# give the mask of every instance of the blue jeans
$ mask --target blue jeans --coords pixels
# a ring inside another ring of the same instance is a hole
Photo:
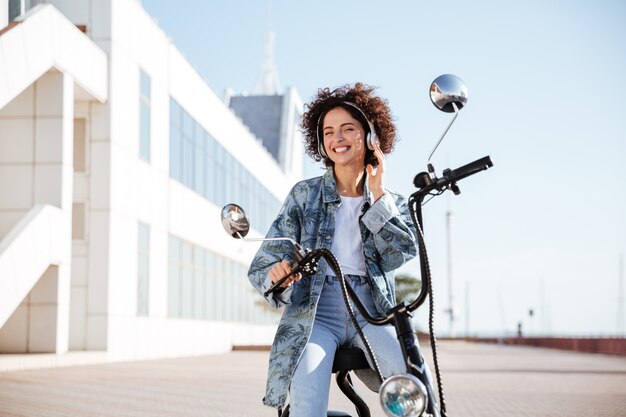
[[[336,349],[341,346],[358,347],[367,352],[349,317],[342,294],[341,284],[336,277],[327,276],[318,304],[311,336],[297,366],[291,382],[290,391],[290,417],[325,417],[327,412],[332,366]],[[354,307],[357,320],[368,340],[376,357],[383,377],[406,372],[406,367],[393,325],[377,326],[368,323]],[[369,282],[366,277],[347,275],[346,277],[370,313],[376,312]]]

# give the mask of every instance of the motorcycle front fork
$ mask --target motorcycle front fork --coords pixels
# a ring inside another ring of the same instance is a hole
[[[417,336],[413,329],[410,312],[406,309],[404,303],[396,306],[393,316],[393,321],[401,348],[407,365],[407,372],[415,376],[423,383],[426,388],[428,396],[428,403],[425,412],[435,417],[440,417],[440,412],[437,404],[432,382],[432,379],[420,350]]]

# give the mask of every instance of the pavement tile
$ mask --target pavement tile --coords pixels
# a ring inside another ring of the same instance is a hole
[[[126,417],[275,416],[276,411],[261,404],[265,383],[268,352],[237,351],[229,354],[135,362],[101,364],[6,372],[0,373],[0,417],[107,417],[122,416]],[[626,416],[626,358],[543,349],[443,341],[439,343],[439,360],[442,368],[448,416],[479,417],[503,416],[514,417],[536,416],[563,417],[589,416],[608,417]],[[330,402],[331,407],[355,412],[333,383]],[[371,407],[373,416],[382,416],[377,396],[356,383]],[[432,363],[431,351],[425,348],[424,353],[428,362]]]

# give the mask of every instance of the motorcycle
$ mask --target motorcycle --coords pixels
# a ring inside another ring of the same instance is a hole
[[[359,417],[369,417],[371,413],[368,406],[355,390],[349,373],[356,370],[371,368],[364,354],[369,356],[381,384],[379,391],[380,404],[387,417],[417,417],[425,414],[435,417],[446,416],[447,412],[442,381],[438,363],[436,338],[433,326],[434,314],[430,267],[424,239],[422,208],[426,196],[434,197],[450,190],[457,196],[460,192],[457,183],[463,179],[493,166],[491,159],[487,156],[453,170],[446,168],[438,178],[430,161],[434,153],[467,101],[467,89],[461,79],[451,74],[445,74],[434,80],[430,88],[431,101],[439,110],[455,114],[430,154],[427,165],[428,172],[418,173],[414,179],[414,185],[418,190],[410,196],[408,201],[410,214],[418,232],[418,247],[422,285],[417,298],[409,304],[402,302],[388,311],[385,317],[374,317],[367,310],[348,281],[344,279],[341,267],[330,250],[303,248],[289,237],[269,238],[246,238],[250,228],[250,222],[243,208],[235,204],[228,204],[222,209],[221,218],[224,229],[230,236],[247,241],[270,241],[283,240],[291,242],[296,262],[290,273],[279,280],[265,292],[265,297],[279,289],[281,284],[294,274],[312,275],[316,273],[319,261],[324,258],[340,281],[345,303],[352,321],[368,352],[355,348],[339,348],[334,359],[333,368],[338,386],[354,405]],[[357,323],[351,301],[366,321],[374,325],[393,324],[406,362],[406,373],[383,378],[369,344]],[[429,329],[439,400],[439,405],[421,353],[411,319],[411,313],[419,308],[425,301],[429,298]],[[327,415],[337,417],[352,417],[346,412],[329,410]],[[289,405],[278,415],[284,417],[289,415]]]

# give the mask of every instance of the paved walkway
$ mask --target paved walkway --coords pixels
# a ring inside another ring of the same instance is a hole
[[[233,352],[228,354],[188,358],[65,367],[22,371],[0,372],[0,416],[47,417],[159,417],[276,416],[274,411],[261,405],[268,352]],[[474,344],[462,342],[444,342],[439,344],[449,417],[586,416],[626,416],[626,358],[532,348]],[[333,385],[331,407],[354,411]],[[365,397],[370,400],[373,416],[382,416],[376,395],[368,392]],[[425,348],[425,354],[430,362],[430,351]]]

